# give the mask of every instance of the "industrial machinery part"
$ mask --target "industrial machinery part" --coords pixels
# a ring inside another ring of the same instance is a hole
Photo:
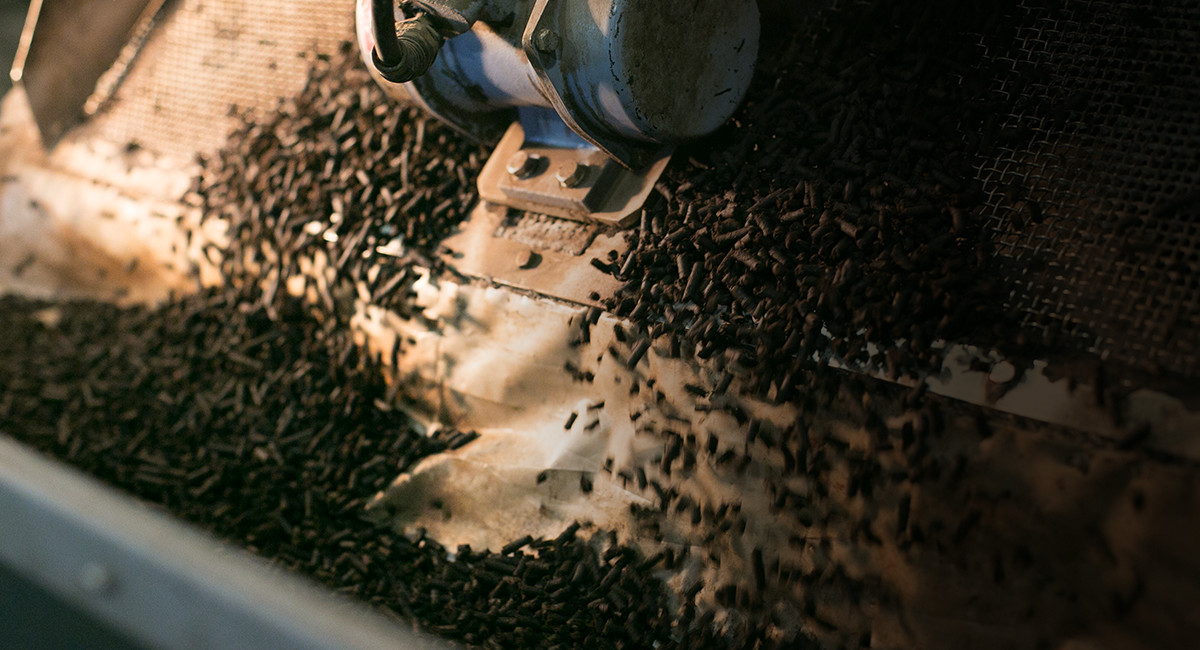
[[[155,26],[175,7],[171,0],[85,0],[80,3],[47,2],[32,0],[25,30],[10,73],[13,82],[22,85],[28,98],[44,144],[49,148],[72,126],[82,118],[94,115],[111,99]]]
[[[7,620],[0,627],[0,647],[304,648],[314,650],[353,648],[442,648],[445,644],[364,611],[231,549],[218,547],[202,535],[76,471],[49,460],[34,451],[0,436],[0,567],[0,608]],[[47,615],[54,615],[53,628],[40,624]],[[9,616],[24,611],[30,617]],[[52,609],[38,609],[39,602]]]
[[[751,1],[700,0],[683,3],[646,0],[441,0],[357,0],[358,38],[363,57],[392,96],[411,100],[473,138],[497,146],[479,180],[480,196],[491,203],[567,218],[623,224],[640,208],[667,162],[672,146],[713,132],[731,117],[747,91],[757,56],[760,25],[757,5]]]

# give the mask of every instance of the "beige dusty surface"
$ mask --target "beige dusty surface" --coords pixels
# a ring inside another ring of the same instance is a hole
[[[41,296],[88,297],[126,302],[150,302],[193,285],[190,259],[196,256],[180,226],[188,217],[178,201],[186,189],[192,170],[105,143],[89,142],[64,142],[49,155],[43,148],[20,89],[5,94],[0,106],[0,290]]]
[[[427,282],[418,285],[425,324],[419,325],[366,309],[359,325],[387,359],[397,331],[400,335],[399,374],[429,413],[483,435],[476,443],[426,461],[378,499],[374,510],[404,531],[422,527],[449,546],[460,543],[496,548],[527,533],[552,536],[577,518],[600,530],[614,530],[649,554],[664,548],[691,551],[690,569],[662,576],[682,592],[703,578],[702,602],[714,603],[714,586],[731,585],[762,597],[780,621],[800,621],[829,647],[855,646],[864,639],[879,648],[1187,647],[1196,626],[1200,563],[1188,550],[1200,529],[1194,515],[1200,478],[1192,460],[1139,448],[1121,449],[1110,437],[1034,422],[935,396],[922,412],[904,406],[906,390],[872,383],[860,399],[854,390],[840,390],[811,407],[774,406],[742,398],[729,399],[778,433],[801,417],[812,447],[826,460],[805,475],[785,477],[783,455],[760,440],[747,444],[747,428],[728,415],[699,410],[683,384],[712,385],[716,367],[662,358],[653,348],[635,372],[614,361],[607,349],[629,352],[613,335],[614,322],[604,317],[591,329],[591,343],[572,347],[581,310],[492,288]],[[711,525],[693,526],[688,510],[648,527],[630,512],[629,505],[657,507],[656,492],[619,473],[648,465],[648,480],[676,489],[707,510],[737,503],[745,530],[717,533]],[[666,431],[695,435],[700,443],[695,470],[669,476],[656,469]],[[768,579],[761,591],[752,578],[751,553],[763,549]],[[866,407],[884,419],[889,445],[863,425]],[[914,425],[922,454],[901,449],[904,424]],[[662,397],[629,394],[629,385],[652,378]],[[743,471],[715,459],[730,450],[751,462]],[[907,526],[897,527],[901,499],[911,502]],[[579,475],[591,477],[596,489],[587,495],[579,488]],[[591,382],[576,380],[567,364],[595,375]],[[710,435],[718,440],[716,455],[703,448]],[[774,506],[783,493],[787,507]]]

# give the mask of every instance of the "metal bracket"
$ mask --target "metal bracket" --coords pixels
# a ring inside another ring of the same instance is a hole
[[[485,165],[478,179],[478,192],[484,201],[526,211],[579,221],[594,222],[620,227],[630,226],[671,158],[668,150],[663,150],[641,171],[631,171],[591,144],[583,141],[566,129],[557,116],[543,116],[531,109],[521,109],[521,119],[510,126]]]

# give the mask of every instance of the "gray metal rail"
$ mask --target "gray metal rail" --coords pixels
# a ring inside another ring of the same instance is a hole
[[[300,579],[273,568],[242,551],[218,544],[210,537],[141,504],[90,477],[45,457],[0,435],[0,565],[63,602],[61,617],[77,611],[139,645],[152,648],[338,649],[421,648],[447,647],[444,642],[406,629]],[[7,623],[0,626],[0,645],[7,634],[20,639],[19,622],[1,612]]]

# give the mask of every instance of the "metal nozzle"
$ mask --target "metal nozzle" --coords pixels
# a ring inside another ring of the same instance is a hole
[[[376,45],[372,55],[372,60],[377,70],[386,80],[396,83],[404,83],[423,75],[432,65],[444,41],[433,20],[428,14],[422,13],[412,18],[396,23],[393,0],[373,0],[373,25]]]

